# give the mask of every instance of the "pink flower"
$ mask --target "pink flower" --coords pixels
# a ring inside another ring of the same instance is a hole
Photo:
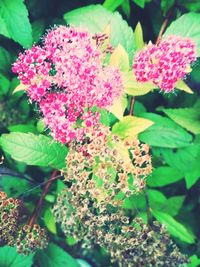
[[[133,70],[137,80],[140,82],[145,82],[150,81],[152,82],[166,92],[171,92],[174,88],[178,80],[183,78],[188,72],[188,67],[196,60],[195,51],[195,44],[188,38],[184,38],[176,36],[169,36],[162,40],[158,44],[154,45],[150,43],[142,50],[137,53],[134,59],[133,66]]]
[[[75,138],[79,140],[83,137],[84,133],[83,127],[92,127],[98,123],[99,115],[91,113],[91,109],[95,106],[101,108],[112,105],[114,99],[122,94],[123,88],[121,74],[118,68],[110,67],[105,67],[101,61],[102,54],[89,32],[78,28],[71,27],[59,26],[49,31],[43,40],[43,47],[35,46],[31,49],[20,55],[13,67],[13,71],[17,74],[22,83],[28,85],[28,93],[30,100],[38,102],[39,109],[43,115],[45,123],[51,130],[53,137],[63,143],[69,142]]]

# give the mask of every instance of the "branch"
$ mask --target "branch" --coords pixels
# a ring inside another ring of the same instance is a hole
[[[133,95],[131,99],[130,108],[129,115],[133,115],[134,104],[135,102],[135,98]]]
[[[34,224],[41,210],[44,198],[49,190],[50,187],[53,181],[54,181],[57,176],[55,175],[57,175],[57,171],[56,170],[52,173],[51,177],[46,184],[41,195],[36,207],[35,208],[31,217],[28,224],[29,226],[33,227]]]

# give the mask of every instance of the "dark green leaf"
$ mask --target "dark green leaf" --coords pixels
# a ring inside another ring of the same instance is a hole
[[[8,72],[10,68],[11,60],[10,54],[9,54],[7,50],[2,47],[0,47],[0,63],[1,61],[0,67],[0,71],[4,73]]]
[[[34,43],[38,43],[40,39],[44,32],[45,28],[45,20],[41,19],[39,20],[37,20],[32,23],[32,29],[33,41]]]
[[[36,258],[37,256],[37,261],[39,265],[39,267],[62,267],[80,267],[80,266],[77,261],[73,258],[66,252],[55,244],[51,243],[46,249],[38,252]]]
[[[52,140],[52,139],[43,135],[35,135],[31,133],[20,133],[15,132],[8,134],[3,134],[0,139],[0,144],[4,151],[11,155],[13,159],[24,162],[29,165],[46,166],[50,166],[54,168],[59,169],[65,167],[65,160],[67,153],[67,148],[61,144]]]
[[[140,115],[140,116],[148,119],[154,122],[154,124],[142,133],[139,135],[139,139],[144,142],[149,144],[149,145],[161,147],[169,147],[173,148],[184,147],[189,146],[192,140],[192,136],[188,133],[182,128],[178,125],[169,119],[153,113],[145,113]]]
[[[191,244],[195,243],[195,239],[194,235],[187,230],[184,225],[183,225],[174,219],[173,217],[166,213],[156,211],[152,211],[153,214],[158,221],[166,226],[170,234],[178,238],[184,242]]]
[[[134,0],[132,1],[140,7],[143,8],[145,7],[145,0]]]

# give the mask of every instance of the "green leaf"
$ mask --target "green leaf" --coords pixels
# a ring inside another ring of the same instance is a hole
[[[38,43],[40,39],[44,32],[45,28],[45,20],[41,19],[37,20],[32,23],[32,31],[33,39],[33,43]]]
[[[52,243],[44,250],[40,251],[39,250],[36,256],[39,267],[80,267],[80,266],[77,261],[61,248],[56,245]]]
[[[28,255],[30,256],[25,256],[17,253],[16,250],[16,248],[7,246],[3,246],[5,247],[0,247],[0,266],[3,267],[31,267],[33,263],[33,254]]]
[[[67,23],[77,26],[81,26],[86,28],[92,33],[96,33],[103,32],[106,27],[110,24],[111,28],[111,44],[116,48],[120,43],[127,52],[131,61],[135,52],[134,41],[134,36],[133,31],[128,25],[126,21],[122,19],[121,15],[117,12],[113,13],[109,11],[100,5],[91,5],[85,7],[79,8],[69,12],[64,15],[64,18]]]
[[[27,133],[31,132],[32,133],[37,133],[37,131],[36,127],[32,124],[18,124],[16,125],[12,125],[8,127],[8,130],[11,132],[16,132]]]
[[[172,216],[176,216],[179,212],[179,211],[181,208],[185,199],[185,196],[173,196],[175,197],[168,198],[163,204],[156,207],[154,209],[168,214]]]
[[[161,109],[162,111],[174,121],[178,124],[185,128],[189,131],[195,134],[200,134],[200,108],[180,108],[176,109]]]
[[[193,255],[189,258],[190,262],[187,266],[188,267],[199,267],[200,265],[200,258],[197,257],[197,255]]]
[[[171,167],[164,166],[157,168],[153,170],[152,174],[148,177],[147,182],[148,185],[154,187],[160,187],[168,185],[176,182],[182,179],[183,177],[182,173],[181,173],[176,169],[175,169]]]
[[[23,0],[0,0],[0,16],[4,21],[6,25],[9,36],[15,41],[17,42],[26,48],[27,48],[31,47],[32,43],[32,32],[30,23],[28,17],[28,11],[25,5]]]
[[[115,49],[111,55],[109,64],[112,66],[117,66],[122,71],[129,71],[129,58],[127,53],[123,47],[119,44],[116,49]]]
[[[186,188],[189,189],[200,179],[200,175],[199,160],[196,164],[196,167],[191,171],[186,172],[185,174]]]
[[[200,33],[199,29],[200,21],[200,14],[191,12],[183,15],[179,18],[173,22],[171,24],[167,29],[164,36],[171,35],[175,35],[184,37],[188,37],[190,38],[196,43],[197,47],[197,56],[200,56]]]
[[[7,77],[2,74],[0,74],[0,96],[3,96],[7,94],[9,90],[10,84],[10,82]]]
[[[47,228],[51,233],[56,234],[57,234],[56,224],[55,219],[52,213],[50,208],[46,209],[46,210],[44,214],[44,222]]]
[[[104,4],[103,2],[103,7],[109,10],[109,11],[113,11],[117,9],[123,2],[125,0],[105,0]]]
[[[44,166],[50,166],[56,169],[60,169],[65,167],[65,159],[68,151],[66,147],[59,143],[54,141],[50,138],[43,135],[35,135],[31,133],[20,133],[14,132],[9,134],[3,134],[0,138],[0,144],[2,148],[6,153],[10,154],[13,159],[24,162],[29,165]]]
[[[126,72],[122,73],[123,84],[125,89],[125,92],[130,95],[134,96],[138,96],[146,94],[155,89],[156,89],[156,87],[153,83],[149,82],[143,83],[137,82],[134,76],[132,71],[128,72]]]
[[[111,106],[107,108],[109,112],[110,112],[117,118],[122,121],[123,115],[127,106],[128,100],[127,102],[127,97],[124,95],[119,98],[116,98],[113,103],[112,106]]]
[[[9,54],[7,50],[2,47],[0,47],[0,63],[1,61],[0,67],[0,71],[4,73],[8,72],[10,70],[11,60],[10,54]]]
[[[125,116],[127,117],[123,117],[123,119],[115,124],[112,129],[112,133],[117,135],[122,138],[131,137],[137,136],[137,135],[145,130],[153,124],[153,122],[147,119],[145,119],[133,116]]]
[[[7,27],[5,23],[5,22],[1,16],[0,17],[0,34],[6,37],[10,38],[9,31],[8,33]]]
[[[128,18],[130,17],[131,9],[130,4],[130,0],[124,0],[121,6],[122,9],[125,14]]]
[[[143,32],[142,27],[139,21],[136,26],[134,34],[135,34],[135,37],[136,49],[139,50],[143,48],[145,44],[143,38]]]
[[[0,180],[0,188],[2,188],[4,192],[6,192],[7,195],[11,197],[17,197],[26,191],[30,189],[31,185],[31,183],[23,178],[24,177],[17,177],[9,175],[2,175],[1,173]]]
[[[153,207],[157,207],[158,203],[161,204],[165,203],[165,202],[167,199],[163,193],[157,190],[151,189],[150,188],[147,192],[148,194],[150,205],[150,207],[155,208]]]
[[[174,4],[175,0],[161,0],[161,7],[163,11],[163,12],[165,16],[169,10]]]
[[[152,212],[154,216],[158,221],[166,226],[170,234],[180,239],[182,241],[191,244],[195,243],[195,239],[194,235],[187,230],[184,225],[183,225],[177,221],[171,216],[168,214],[154,210]]]
[[[178,125],[169,119],[153,113],[144,113],[139,116],[151,120],[155,123],[154,124],[144,132],[139,135],[139,139],[144,142],[147,143],[152,146],[177,148],[180,147],[184,147],[189,146],[192,140],[192,136],[188,133],[182,128]]]
[[[145,7],[145,0],[134,0],[132,1],[140,7],[143,8]]]
[[[200,4],[199,0],[194,0],[190,1],[186,0],[178,0],[177,3],[179,5],[183,6],[189,10],[193,12],[197,12],[200,11]]]

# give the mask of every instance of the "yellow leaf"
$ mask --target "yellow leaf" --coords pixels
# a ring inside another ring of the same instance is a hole
[[[121,98],[116,98],[113,103],[114,104],[106,109],[113,114],[120,120],[123,118],[123,115],[127,105],[127,97],[124,95],[122,95]]]
[[[16,93],[20,91],[26,91],[28,88],[28,86],[23,84],[19,84],[14,90],[12,94]]]
[[[154,124],[154,122],[148,119],[138,117],[134,116],[125,116],[127,117],[123,117],[123,119],[115,124],[112,129],[112,133],[117,135],[122,138],[133,137],[137,136],[138,134],[142,132],[149,127]]]
[[[136,48],[138,50],[142,49],[145,45],[143,38],[143,32],[142,27],[139,21],[136,26],[134,34],[135,34],[135,38]]]
[[[175,87],[180,90],[184,91],[188,93],[193,94],[193,92],[190,88],[184,81],[180,80],[176,83],[176,86]]]
[[[118,66],[121,71],[128,71],[129,69],[129,58],[127,53],[125,49],[119,44],[112,54],[111,53],[110,61],[110,65],[113,66]]]
[[[135,96],[144,95],[155,89],[159,88],[157,86],[150,82],[147,82],[143,83],[137,82],[136,78],[134,76],[133,72],[125,72],[123,73],[122,74],[123,83],[125,90],[125,92],[130,95]]]

